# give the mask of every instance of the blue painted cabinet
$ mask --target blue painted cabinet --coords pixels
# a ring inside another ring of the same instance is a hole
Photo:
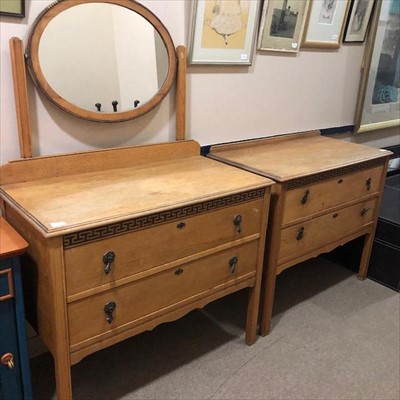
[[[23,245],[24,241],[18,242],[15,240],[16,234],[1,216],[1,223],[0,274],[0,400],[10,400],[31,399],[32,396],[26,333],[25,317],[23,301],[20,264],[18,254],[24,250]],[[10,242],[9,238],[10,231],[13,236]],[[6,229],[3,228],[7,225]]]

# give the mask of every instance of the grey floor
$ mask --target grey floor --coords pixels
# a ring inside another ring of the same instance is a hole
[[[352,272],[322,258],[317,258],[285,271],[278,277],[272,331],[268,337],[260,337],[254,346],[244,344],[244,326],[247,292],[242,291],[208,305],[204,310],[192,312],[180,320],[166,324],[87,357],[72,368],[74,399],[309,399],[369,399],[398,400],[400,396],[400,327],[400,294],[371,280],[360,282]],[[47,353],[31,360],[32,377],[35,399],[45,400],[55,398],[54,378],[51,356]]]

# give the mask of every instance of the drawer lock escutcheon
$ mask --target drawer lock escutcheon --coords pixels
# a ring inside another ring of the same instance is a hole
[[[371,177],[367,179],[366,181],[366,185],[368,192],[371,188],[371,185],[372,181]]]
[[[1,358],[1,363],[6,366],[10,369],[13,369],[14,367],[14,357],[12,353],[5,353]]]
[[[296,238],[297,240],[301,240],[304,236],[304,227],[301,227],[298,231]]]
[[[361,215],[362,216],[363,216],[371,209],[367,208],[363,208],[360,213]]]
[[[236,215],[233,220],[234,225],[236,228],[238,233],[241,233],[242,229],[242,225],[241,227],[242,221],[242,216],[240,215]]]
[[[114,312],[116,307],[116,303],[112,301],[109,302],[104,305],[104,312],[106,316],[106,321],[110,324],[111,324],[114,318],[113,313]]]
[[[238,262],[238,258],[239,257],[235,256],[233,257],[229,260],[229,264],[230,272],[233,274],[235,272],[236,266]]]
[[[183,269],[181,268],[179,268],[175,270],[175,275],[179,275],[183,273]]]
[[[106,252],[103,256],[102,260],[105,265],[104,270],[104,272],[107,276],[111,271],[111,265],[115,258],[115,253],[112,251]]]
[[[304,194],[301,199],[301,204],[303,204],[303,205],[307,203],[309,196],[310,191],[307,189],[304,193]]]

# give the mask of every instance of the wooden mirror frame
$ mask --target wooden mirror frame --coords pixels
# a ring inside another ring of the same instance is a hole
[[[159,19],[148,9],[134,0],[57,0],[43,11],[36,19],[31,29],[25,56],[27,61],[28,68],[33,79],[36,84],[48,99],[64,111],[80,118],[98,122],[121,122],[139,117],[147,113],[156,107],[168,93],[171,88],[175,76],[177,60],[174,45],[171,37],[168,31]],[[81,108],[61,97],[48,83],[42,71],[39,60],[39,45],[42,35],[50,21],[64,11],[70,8],[79,5],[89,3],[107,3],[117,5],[131,10],[146,19],[154,28],[159,34],[166,48],[168,59],[168,69],[166,79],[155,95],[148,101],[139,107],[125,111],[113,113],[108,113],[92,111]]]
[[[14,93],[17,121],[19,146],[21,158],[32,158],[32,141],[28,93],[27,86],[26,62],[24,54],[24,48],[22,40],[17,37],[12,37],[9,41],[10,52],[13,80]],[[181,45],[175,49],[176,55],[171,51],[170,56],[170,61],[174,66],[177,61],[175,102],[176,107],[175,111],[176,117],[176,132],[175,137],[177,141],[185,140],[186,122],[186,47]],[[161,102],[166,93],[159,93]],[[173,81],[173,75],[171,71],[171,78]],[[138,115],[132,118],[138,117]]]

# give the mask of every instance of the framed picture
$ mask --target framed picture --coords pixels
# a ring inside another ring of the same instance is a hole
[[[400,125],[400,2],[396,0],[376,0],[376,9],[374,13],[369,34],[366,42],[361,79],[355,116],[355,132],[365,132]]]
[[[352,2],[347,20],[343,42],[364,42],[368,26],[372,12],[374,4],[374,0],[353,0]]]
[[[192,15],[189,56],[189,64],[215,64],[238,65],[251,65],[255,38],[255,34],[259,8],[259,0],[198,0],[192,2]]]
[[[263,7],[257,45],[257,50],[291,52],[295,53],[299,51],[300,41],[309,4],[307,0],[265,0]]]
[[[349,0],[311,0],[311,2],[307,17],[303,38],[301,46],[311,48],[327,48],[336,49],[340,47],[342,41],[344,28],[350,2]]]
[[[25,15],[25,0],[0,0],[0,15],[11,16],[23,18]]]

